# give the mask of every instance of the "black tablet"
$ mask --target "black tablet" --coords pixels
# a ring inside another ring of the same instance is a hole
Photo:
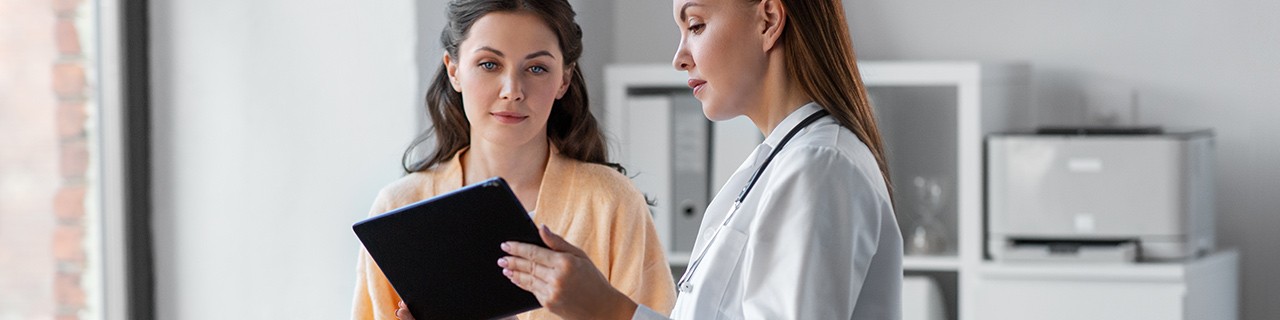
[[[369,218],[353,225],[354,232],[400,296],[405,301],[414,317],[420,319],[485,319],[505,317],[541,307],[534,296],[510,282],[502,273],[496,260],[507,255],[499,247],[503,241],[517,241],[536,244],[545,247],[533,222],[505,181],[499,177],[478,183]]]

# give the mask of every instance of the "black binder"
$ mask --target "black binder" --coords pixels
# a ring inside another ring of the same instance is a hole
[[[408,306],[415,319],[485,319],[506,317],[541,307],[533,295],[510,282],[497,265],[497,259],[508,255],[499,248],[503,241],[517,241],[536,244],[545,247],[532,220],[504,180],[497,177],[375,216],[354,224],[353,229],[367,251]]]

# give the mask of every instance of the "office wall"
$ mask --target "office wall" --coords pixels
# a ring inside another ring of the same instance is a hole
[[[1129,1],[873,1],[846,1],[856,45],[865,59],[940,59],[1025,60],[1033,63],[1039,124],[1096,123],[1105,110],[1137,106],[1138,123],[1214,128],[1217,134],[1217,204],[1219,245],[1241,249],[1242,319],[1258,320],[1280,318],[1280,306],[1272,302],[1280,292],[1280,279],[1274,276],[1275,266],[1280,265],[1280,252],[1273,247],[1280,239],[1275,227],[1280,225],[1280,180],[1280,151],[1275,141],[1280,140],[1280,91],[1271,89],[1280,85],[1280,3],[1260,1],[1133,0]]]
[[[630,1],[620,0],[615,2],[615,36],[612,41],[614,56],[613,62],[620,63],[671,63],[680,38],[679,30],[674,23],[673,6],[671,1]]]
[[[1036,124],[1100,123],[1108,115],[1121,114],[1120,120],[1130,117],[1130,106],[1137,105],[1138,123],[1211,127],[1218,133],[1217,181],[1219,245],[1242,250],[1242,318],[1254,320],[1280,318],[1280,304],[1271,303],[1280,292],[1280,278],[1273,275],[1280,258],[1273,245],[1280,242],[1280,197],[1275,196],[1280,187],[1280,151],[1275,141],[1280,140],[1280,89],[1280,29],[1280,3],[1269,1],[1132,0],[1128,1],[974,1],[866,0],[844,2],[859,58],[881,60],[928,59],[1022,60],[1033,64],[1035,80],[1034,105]],[[678,38],[672,23],[670,1],[616,1],[615,62],[669,63]]]
[[[154,230],[158,319],[336,319],[349,315],[358,242],[351,233],[349,225],[365,216],[379,188],[400,176],[400,153],[414,130],[413,110],[416,100],[415,21],[413,0],[377,1],[233,0],[223,1],[151,1],[153,93]]]

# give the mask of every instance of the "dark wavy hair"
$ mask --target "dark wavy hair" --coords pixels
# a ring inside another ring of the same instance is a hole
[[[487,14],[497,12],[528,12],[540,17],[556,34],[563,56],[563,62],[571,74],[571,81],[565,95],[554,102],[548,121],[546,135],[562,156],[581,161],[605,165],[626,173],[620,165],[608,162],[607,149],[604,136],[595,117],[590,113],[587,87],[577,63],[583,51],[581,27],[574,21],[576,14],[567,0],[454,0],[449,3],[447,12],[448,22],[441,34],[440,43],[450,56],[457,57],[460,44],[466,39],[473,24]],[[442,61],[426,94],[425,107],[433,126],[417,136],[402,155],[402,166],[406,173],[422,171],[449,160],[459,151],[470,145],[470,125],[464,114],[462,94],[451,88],[446,67]],[[430,155],[421,160],[411,161],[412,155],[417,146],[433,138],[437,145]]]

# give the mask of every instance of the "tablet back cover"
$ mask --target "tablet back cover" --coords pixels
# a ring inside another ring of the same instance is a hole
[[[541,307],[535,297],[512,283],[503,274],[495,262],[506,255],[499,247],[503,241],[517,241],[546,246],[541,240],[536,227],[511,190],[500,177],[478,183],[369,218],[353,225],[354,232],[400,296],[408,305],[412,314],[418,319],[484,319],[505,317]]]

